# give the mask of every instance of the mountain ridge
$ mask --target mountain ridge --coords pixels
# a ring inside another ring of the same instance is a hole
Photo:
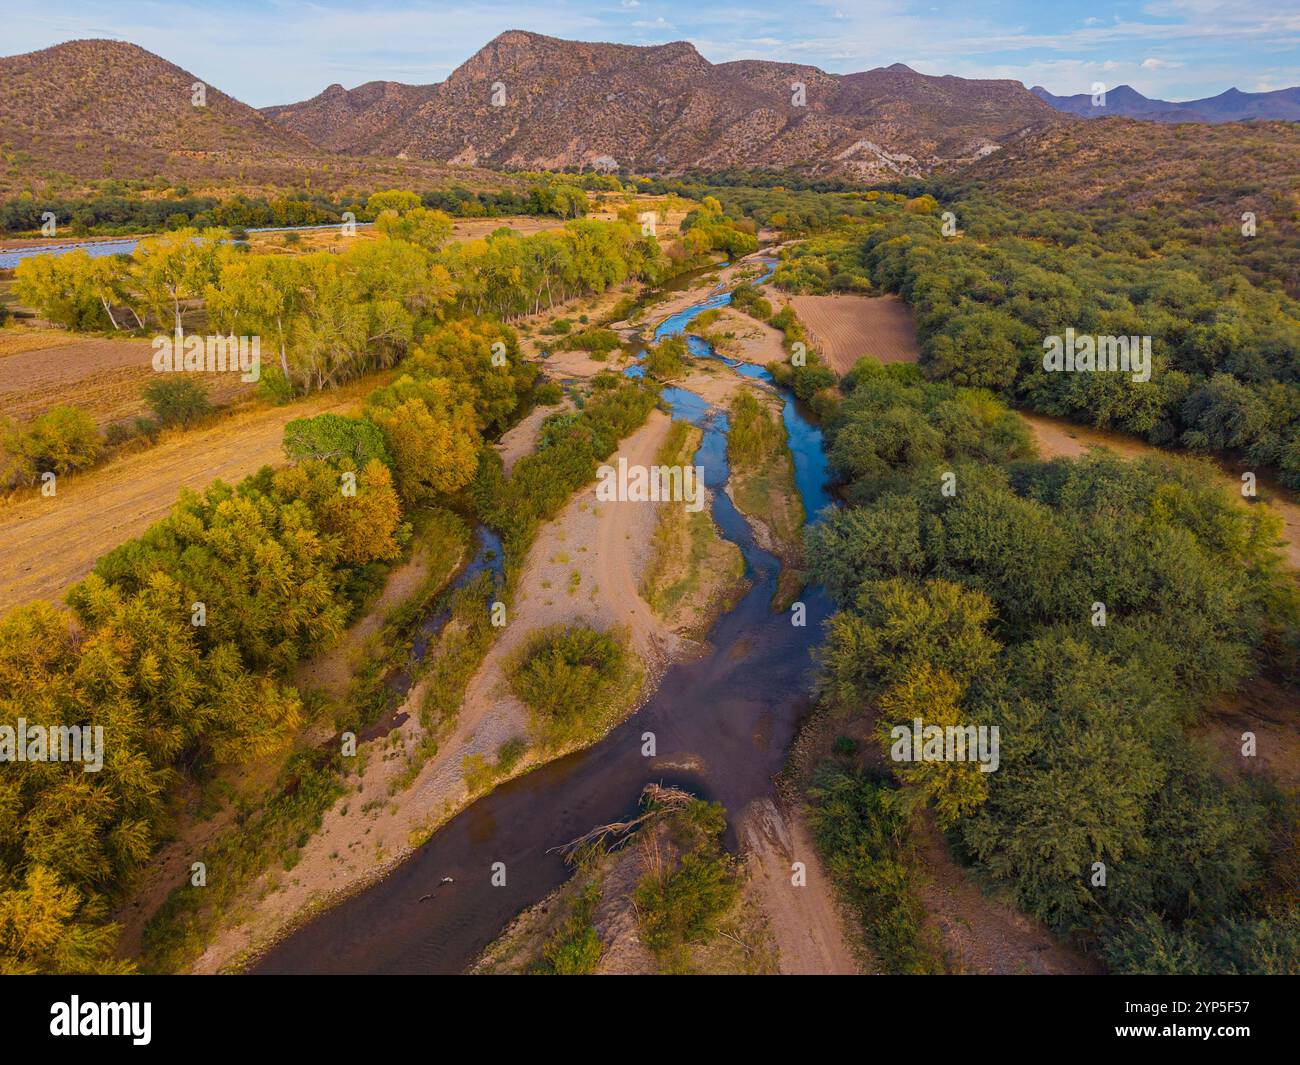
[[[1063,121],[1059,113],[1012,80],[979,80],[922,75],[900,64],[840,76],[806,64],[749,59],[713,64],[686,41],[648,46],[570,41],[512,29],[491,40],[441,82],[420,86],[393,84],[379,105],[369,101],[375,82],[338,94],[332,86],[309,100],[265,108],[262,112],[317,145],[355,154],[378,153],[529,169],[578,167],[609,156],[626,169],[673,171],[690,167],[771,166],[796,169],[849,171],[865,178],[919,176],[941,165],[978,158],[1032,130]],[[493,86],[501,86],[502,104],[493,106]]]
[[[1200,122],[1212,124],[1242,121],[1300,121],[1300,86],[1258,93],[1247,93],[1232,87],[1217,95],[1196,100],[1177,102],[1150,98],[1126,84],[1106,90],[1104,106],[1093,107],[1091,94],[1081,93],[1068,96],[1056,96],[1041,86],[1034,86],[1028,91],[1059,111],[1087,119],[1106,117],[1127,117],[1162,122]]]

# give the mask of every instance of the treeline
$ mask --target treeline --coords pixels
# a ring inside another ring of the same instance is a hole
[[[413,194],[385,193],[371,198],[384,239],[360,241],[340,254],[256,255],[228,242],[228,231],[183,229],[141,242],[130,257],[91,258],[83,252],[27,258],[17,268],[15,293],[47,318],[71,329],[136,328],[181,329],[187,309],[202,299],[210,326],[223,334],[260,337],[263,348],[262,388],[274,395],[298,394],[333,386],[363,374],[395,365],[409,352],[413,339],[458,312],[513,317],[631,280],[653,281],[662,262],[657,241],[627,222],[572,221],[565,228],[524,237],[503,229],[485,239],[445,244],[452,230],[448,216],[418,205]]]
[[[1293,669],[1297,650],[1298,595],[1276,555],[1277,518],[1235,501],[1191,462],[1160,457],[1129,463],[1102,454],[1075,461],[1031,462],[1025,427],[988,393],[924,381],[916,368],[862,362],[844,382],[847,398],[827,433],[849,505],[809,532],[809,564],[838,605],[821,652],[824,700],[840,714],[869,715],[895,776],[914,801],[928,802],[961,857],[1012,890],[1026,912],[1101,954],[1113,970],[1125,972],[1295,972],[1300,965],[1300,920],[1290,871],[1297,821],[1296,801],[1214,757],[1192,737],[1216,697],[1241,688],[1266,665]],[[927,725],[1000,729],[999,767],[986,773],[973,760],[898,761],[892,729],[920,718]]]
[[[37,198],[25,195],[0,203],[0,232],[14,234],[40,231],[46,211],[54,213],[59,230],[74,235],[102,235],[153,232],[191,227],[200,228],[220,227],[235,230],[333,224],[341,224],[348,211],[359,221],[370,221],[376,216],[365,194],[331,197],[309,189],[289,190],[277,198],[239,194],[228,199],[192,195],[182,186],[161,197],[132,196],[115,191],[75,199]],[[587,212],[586,188],[599,187],[572,177],[561,182],[551,175],[530,175],[538,180],[528,190],[510,189],[471,190],[462,186],[430,189],[414,194],[421,205],[462,219],[513,215],[553,215],[570,219]]]
[[[1276,288],[1261,288],[1223,265],[1213,252],[1170,242],[1157,255],[1150,247],[1087,228],[1074,232],[1054,225],[1026,236],[1007,232],[1016,215],[982,208],[967,218],[963,204],[951,205],[960,226],[973,225],[958,240],[943,237],[938,217],[905,213],[864,238],[862,259],[875,285],[904,295],[915,311],[922,344],[922,364],[933,378],[999,390],[1039,411],[1135,433],[1158,445],[1239,454],[1250,464],[1278,469],[1284,484],[1300,488],[1300,305]],[[1077,335],[1152,338],[1149,381],[1118,372],[1048,372],[1043,369],[1044,341],[1069,329]]]

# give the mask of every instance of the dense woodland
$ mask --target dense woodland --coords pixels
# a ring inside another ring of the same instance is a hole
[[[887,760],[891,726],[918,718],[941,725],[997,725],[1002,732],[999,770],[982,774],[973,762],[890,763],[898,789],[840,779],[822,783],[821,836],[835,852],[860,853],[856,893],[893,958],[915,912],[902,898],[880,905],[888,880],[869,873],[870,863],[898,864],[889,847],[898,814],[928,803],[956,852],[991,879],[1009,886],[1025,911],[1096,952],[1120,972],[1293,972],[1300,963],[1300,914],[1294,897],[1296,798],[1218,761],[1192,734],[1212,702],[1266,669],[1295,670],[1300,599],[1274,548],[1277,518],[1233,501],[1193,464],[1181,459],[1036,461],[1023,424],[987,391],[927,382],[915,367],[862,362],[842,384],[847,397],[829,429],[831,457],[849,504],[809,532],[809,565],[839,606],[822,649],[824,699],[839,714],[871,719]],[[1097,862],[1106,865],[1105,887],[1093,884]]]

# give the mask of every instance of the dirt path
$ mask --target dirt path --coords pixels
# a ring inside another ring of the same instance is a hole
[[[535,448],[541,424],[550,415],[572,410],[572,403],[566,398],[562,403],[551,406],[538,406],[517,424],[501,435],[500,439],[492,446],[502,457],[505,475],[509,476],[518,460],[531,453]]]
[[[904,300],[894,295],[871,297],[848,294],[833,295],[798,295],[790,300],[816,346],[837,374],[846,374],[861,357],[870,356],[883,363],[916,362],[920,356],[911,309]]]
[[[634,503],[595,503],[594,485],[578,491],[558,516],[541,530],[529,554],[505,629],[471,680],[453,726],[407,790],[391,790],[424,734],[419,712],[425,689],[417,682],[400,711],[411,716],[377,745],[346,798],[326,813],[321,826],[303,848],[291,875],[272,870],[255,881],[240,902],[241,922],[220,932],[195,967],[196,972],[215,972],[246,951],[269,942],[291,925],[298,915],[377,880],[469,801],[464,759],[477,754],[492,764],[502,743],[528,734],[528,711],[508,690],[503,667],[512,651],[538,627],[581,620],[600,628],[618,624],[629,627],[632,648],[653,678],[682,646],[637,594],[656,518],[656,507]],[[657,411],[625,441],[610,462],[623,455],[631,463],[652,464],[668,430],[670,418]],[[516,769],[528,767],[530,755]]]
[[[1129,459],[1152,455],[1177,458],[1180,453],[1166,450],[1123,433],[1109,432],[1079,425],[1063,419],[1022,411],[1021,415],[1030,426],[1042,458],[1049,459],[1060,457],[1075,458],[1085,455],[1092,446],[1104,446],[1121,456]],[[1288,566],[1300,570],[1300,505],[1292,501],[1285,489],[1275,488],[1262,475],[1259,479],[1259,491],[1268,498],[1264,504],[1275,510],[1282,518],[1283,555]],[[1241,489],[1241,474],[1247,467],[1232,468],[1222,461],[1204,460],[1219,469],[1224,487],[1239,494]]]
[[[1043,925],[1018,911],[1013,905],[983,893],[967,872],[953,860],[928,812],[913,837],[926,875],[918,889],[926,911],[937,928],[954,971],[963,974],[1098,974],[1104,972],[1103,966],[1056,939]]]
[[[857,974],[862,971],[848,946],[832,889],[800,816],[783,814],[772,800],[764,797],[749,804],[736,820],[736,828],[749,870],[749,885],[768,921],[768,929],[778,949],[780,974]],[[798,888],[792,883],[792,865],[797,861],[803,864],[807,885]]]
[[[182,488],[201,490],[218,478],[233,484],[267,464],[283,465],[282,428],[291,419],[326,412],[344,413],[354,409],[377,382],[372,379],[282,407],[258,407],[229,416],[210,427],[171,435],[155,446],[79,475],[60,478],[54,498],[31,495],[0,509],[0,610],[39,598],[54,599],[91,571],[96,560],[170,512]]]

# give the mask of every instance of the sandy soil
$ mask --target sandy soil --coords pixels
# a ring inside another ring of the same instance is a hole
[[[463,760],[478,754],[492,764],[502,743],[528,734],[528,710],[508,691],[503,667],[512,652],[538,627],[581,620],[603,629],[616,624],[628,627],[632,648],[654,679],[672,656],[685,649],[636,594],[656,518],[656,508],[629,503],[595,503],[593,485],[577,492],[563,511],[542,529],[529,555],[507,625],[469,685],[454,725],[409,788],[391,799],[390,786],[407,765],[401,753],[413,751],[423,735],[419,711],[425,688],[417,682],[400,711],[410,715],[406,722],[375,746],[363,773],[345,800],[326,813],[321,827],[302,850],[298,864],[287,878],[270,871],[252,885],[242,903],[242,924],[222,930],[194,968],[211,973],[254,946],[267,943],[289,926],[300,912],[380,877],[468,801]],[[646,424],[624,441],[618,453],[633,463],[652,464],[671,422],[663,413],[653,411]],[[580,574],[576,589],[569,590],[572,573]],[[519,772],[532,763],[532,754],[518,765]]]
[[[538,406],[517,424],[503,434],[492,447],[502,457],[504,470],[507,476],[511,473],[516,462],[534,450],[542,422],[551,415],[572,409],[572,403],[566,398],[562,403],[552,406]]]
[[[798,295],[790,300],[816,346],[836,373],[843,375],[862,357],[871,356],[883,363],[918,361],[919,351],[911,311],[905,301],[894,295],[871,297],[847,294],[832,295]]]
[[[56,404],[72,405],[89,413],[100,428],[150,412],[140,395],[143,387],[158,376],[151,367],[152,343],[145,339],[108,339],[81,337],[54,329],[0,331],[0,410],[7,416],[25,421]],[[241,382],[239,373],[185,374],[203,385],[214,404],[223,404],[255,390],[255,384]]]
[[[233,484],[267,464],[281,465],[283,426],[294,418],[326,412],[349,413],[378,382],[370,378],[339,390],[314,396],[283,407],[257,407],[231,415],[206,428],[170,435],[152,447],[83,473],[59,478],[56,496],[24,495],[0,510],[0,610],[38,598],[55,598],[89,573],[98,557],[139,533],[169,512],[183,487],[201,490],[218,478]]]
[[[740,311],[724,308],[715,322],[704,330],[701,335],[712,341],[716,350],[729,358],[764,366],[771,362],[784,362],[787,357],[783,347],[783,335],[781,331]],[[734,333],[733,337],[726,337],[726,333]]]
[[[1091,447],[1104,446],[1122,457],[1130,459],[1148,455],[1175,456],[1181,454],[1160,448],[1123,433],[1109,432],[1078,425],[1067,420],[1021,411],[1021,415],[1030,426],[1042,458],[1048,459],[1060,457],[1075,458],[1086,454]],[[1258,486],[1260,498],[1256,504],[1272,507],[1283,519],[1283,554],[1287,565],[1294,569],[1300,569],[1300,505],[1292,500],[1286,490],[1273,487],[1261,475]],[[1225,488],[1239,495],[1241,488],[1241,473],[1246,466],[1232,467],[1222,461],[1207,460],[1207,465],[1219,468]]]
[[[771,799],[763,798],[751,803],[736,820],[736,831],[744,849],[749,875],[749,886],[768,921],[768,929],[777,946],[781,974],[858,974],[861,970],[847,944],[842,921],[834,895],[800,815],[783,813]],[[807,886],[797,887],[792,884],[792,863],[803,862]]]
[[[1043,925],[1019,912],[1014,906],[982,893],[978,886],[952,858],[927,811],[923,826],[913,836],[926,875],[918,888],[927,913],[938,930],[953,971],[965,974],[1098,974],[1105,971],[1100,964],[1056,939]]]

